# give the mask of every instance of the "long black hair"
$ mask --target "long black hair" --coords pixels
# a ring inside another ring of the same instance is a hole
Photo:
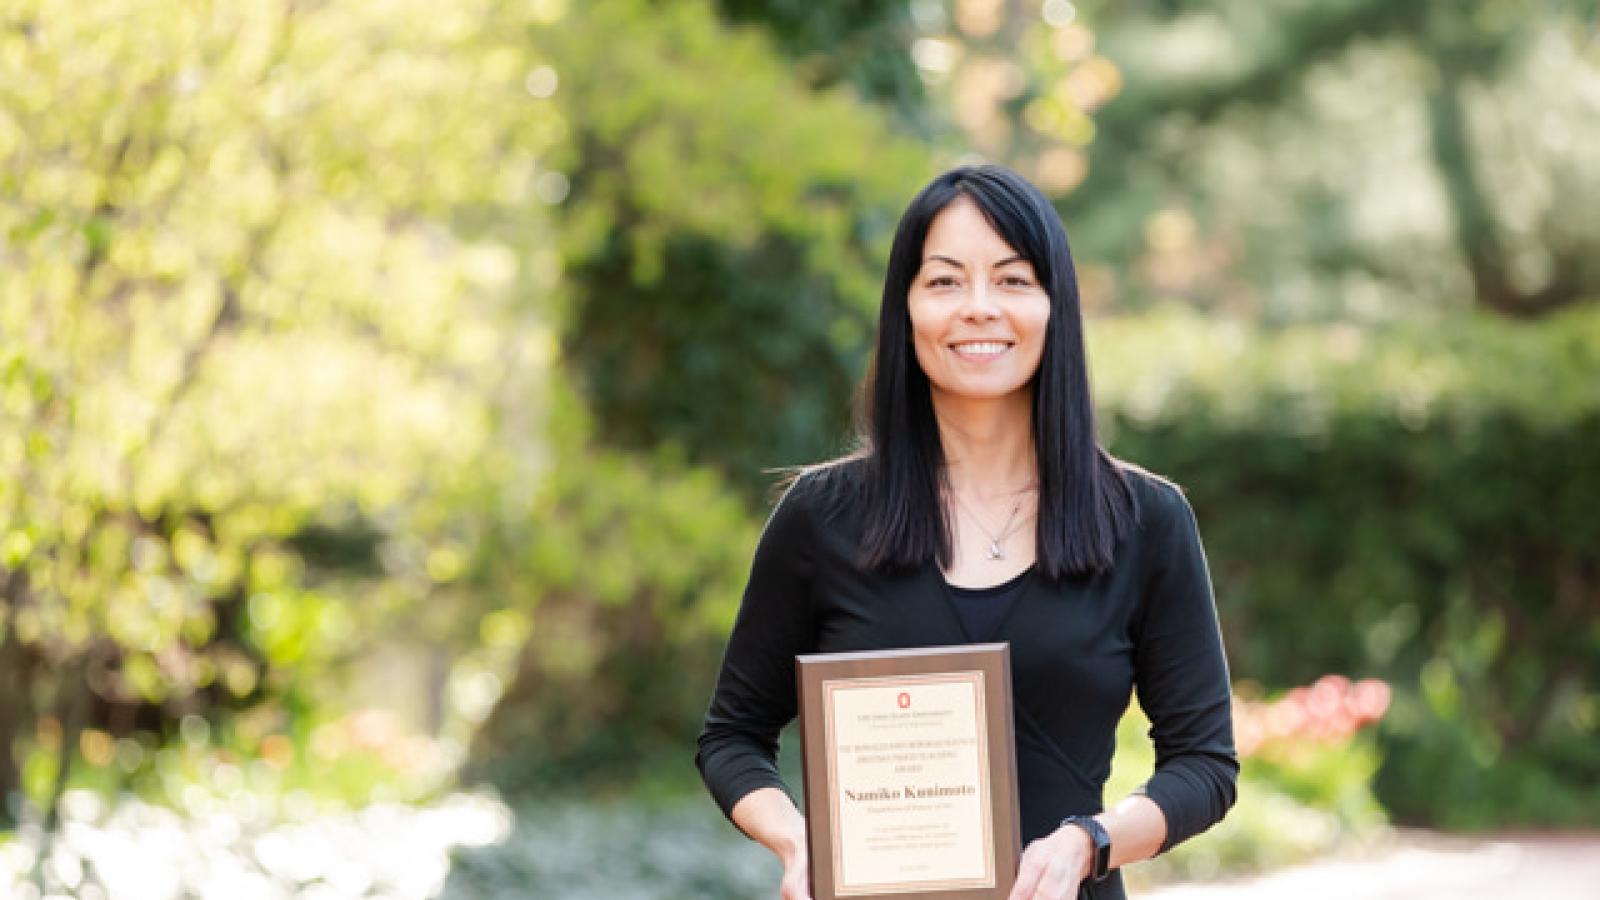
[[[1049,200],[1021,175],[999,165],[961,166],[936,177],[914,198],[898,223],[885,278],[875,353],[861,393],[859,452],[852,454],[866,499],[862,539],[863,562],[878,571],[914,568],[932,559],[947,570],[953,558],[945,459],[933,408],[929,379],[914,355],[908,306],[909,290],[921,266],[926,236],[933,218],[959,196],[969,197],[1004,241],[1031,264],[1049,296],[1050,310],[1041,362],[1033,382],[1032,430],[1038,469],[1037,566],[1051,580],[1108,570],[1119,539],[1132,524],[1135,512],[1130,488],[1120,465],[1097,443],[1076,275],[1063,225]]]

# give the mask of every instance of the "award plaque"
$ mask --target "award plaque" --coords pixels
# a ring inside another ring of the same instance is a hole
[[[812,897],[816,900],[856,897],[915,897],[921,900],[995,900],[1006,897],[1014,881],[1021,852],[1008,643],[993,643],[796,657]]]

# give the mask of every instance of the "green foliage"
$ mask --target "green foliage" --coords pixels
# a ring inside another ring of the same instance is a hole
[[[1398,700],[1382,732],[1381,798],[1397,819],[1454,826],[1593,823],[1600,766],[1593,735],[1600,669],[1600,633],[1591,627],[1600,608],[1600,469],[1592,463],[1600,432],[1600,401],[1593,374],[1600,369],[1600,316],[1589,309],[1519,328],[1472,317],[1446,328],[1366,332],[1347,327],[1293,329],[1270,335],[1181,313],[1094,324],[1091,339],[1106,426],[1116,452],[1176,478],[1190,493],[1206,538],[1235,675],[1275,685],[1305,681],[1326,670],[1382,676],[1395,684]]]
[[[770,34],[774,43],[792,60],[795,74],[814,89],[827,89],[844,82],[852,86],[867,101],[894,110],[905,122],[920,122],[928,113],[923,86],[909,54],[913,26],[911,4],[900,0],[858,0],[848,3],[816,2],[812,0],[717,0],[716,6],[730,22],[759,24]]]
[[[546,220],[524,185],[560,118],[527,94],[518,32],[538,25],[494,4],[254,4],[224,9],[127,0],[92,5],[37,0],[7,7],[0,39],[0,243],[8,274],[0,291],[0,673],[0,796],[18,787],[11,762],[38,758],[42,735],[57,733],[55,774],[72,759],[85,725],[170,739],[181,715],[272,704],[294,711],[321,698],[337,662],[365,649],[399,611],[428,607],[450,576],[418,564],[460,541],[459,501],[494,471],[507,396],[537,404],[549,360],[528,352],[546,332],[511,302],[513,289],[548,289],[536,272],[519,276],[517,241],[538,239]],[[34,796],[47,806],[65,784],[52,773],[53,786]]]
[[[541,585],[542,597],[533,608],[528,636],[519,649],[512,683],[476,736],[464,780],[489,779],[506,792],[524,796],[559,784],[593,786],[636,778],[641,759],[678,758],[685,767],[726,633],[732,624],[757,531],[745,507],[708,469],[691,470],[668,459],[646,464],[609,451],[571,460],[551,473],[524,532],[505,538],[519,547],[526,576]]]
[[[573,301],[564,347],[605,442],[637,450],[678,442],[693,461],[715,464],[752,498],[762,495],[769,467],[838,453],[848,420],[847,398],[873,328],[883,260],[900,207],[932,169],[930,157],[841,90],[813,93],[797,80],[759,33],[724,30],[704,2],[676,3],[644,17],[640,1],[608,0],[588,5],[543,48],[559,71],[577,73],[556,95],[574,130],[565,145],[572,186],[563,217],[566,290]]]
[[[1255,786],[1268,786],[1272,792],[1289,797],[1304,807],[1332,815],[1342,828],[1358,833],[1385,822],[1385,816],[1371,789],[1381,763],[1381,754],[1374,740],[1367,734],[1351,743],[1305,744],[1288,752],[1250,757],[1242,766],[1246,796]]]
[[[1289,742],[1289,753],[1272,758],[1254,754],[1242,760],[1236,804],[1219,825],[1162,855],[1128,870],[1129,881],[1136,886],[1254,872],[1294,864],[1336,848],[1370,840],[1382,832],[1385,817],[1371,794],[1371,780],[1379,761],[1373,742],[1362,735],[1354,741],[1321,742],[1302,737]],[[1135,705],[1118,725],[1116,753],[1105,793],[1107,802],[1114,803],[1149,778],[1154,769],[1154,752],[1148,733],[1149,721]]]

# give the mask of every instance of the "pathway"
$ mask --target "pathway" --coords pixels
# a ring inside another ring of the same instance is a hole
[[[1138,892],[1138,900],[1350,900],[1487,900],[1491,898],[1538,898],[1542,900],[1600,900],[1600,835],[1507,835],[1478,838],[1448,837],[1431,833],[1400,831],[1391,847],[1357,856],[1328,858],[1241,881],[1198,886],[1180,885]]]

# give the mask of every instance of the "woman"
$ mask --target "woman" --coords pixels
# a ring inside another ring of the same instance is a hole
[[[1206,565],[1191,509],[1173,484],[1109,456],[1096,444],[1075,275],[1064,230],[1048,199],[1020,176],[998,166],[957,168],[936,178],[914,199],[897,228],[884,287],[863,451],[801,473],[774,511],[760,541],[700,740],[696,762],[711,793],[736,826],[780,857],[784,900],[810,897],[804,823],[774,767],[778,733],[796,715],[795,655],[1000,640],[1011,644],[1023,858],[1011,900],[1124,896],[1118,866],[1153,856],[1218,822],[1233,802],[1237,762],[1233,747],[1228,675]],[[1104,810],[1101,793],[1131,690],[1151,719],[1157,770],[1139,791]],[[1096,849],[1108,838],[1110,872],[1097,871]]]

